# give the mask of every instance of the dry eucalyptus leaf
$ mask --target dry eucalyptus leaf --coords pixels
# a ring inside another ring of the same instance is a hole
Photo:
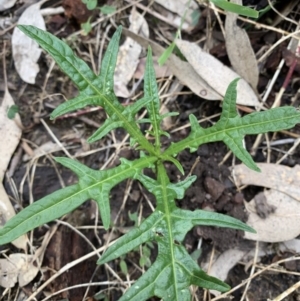
[[[37,62],[40,56],[42,51],[34,40],[28,37],[16,27],[15,28],[12,37],[12,46],[13,58],[15,65],[16,69],[22,80],[27,83],[34,84],[36,76],[39,72],[39,68]],[[45,23],[43,18],[40,12],[40,6],[46,1],[42,1],[28,7],[23,13],[19,19],[17,24],[28,25],[33,25],[41,29],[45,30]]]
[[[300,201],[300,189],[299,185],[300,179],[300,166],[298,165],[292,168],[287,166],[280,165],[269,163],[259,163],[258,166],[261,170],[260,173],[250,170],[245,165],[241,164],[234,167],[232,172],[235,179],[235,181],[238,186],[245,185],[253,185],[260,186],[273,189],[284,193],[298,201]]]
[[[0,213],[1,217],[0,221],[0,225],[3,226],[6,222],[10,218],[15,215],[14,209],[7,195],[2,183],[3,179],[9,163],[14,152],[20,140],[22,132],[21,127],[21,121],[19,115],[17,114],[14,119],[8,119],[7,112],[10,107],[15,104],[13,99],[9,93],[7,89],[6,89],[2,103],[0,107],[0,135],[1,139],[6,142],[0,148]],[[16,247],[21,249],[26,250],[26,236],[22,236],[16,240],[12,242]]]
[[[39,270],[40,269],[33,264],[34,255],[29,255],[18,253],[9,255],[9,257],[4,259],[0,259],[0,286],[5,288],[9,288],[14,287],[17,282],[21,288],[22,287],[30,283],[36,276]]]
[[[199,8],[199,7],[195,1],[185,0],[155,0],[155,2],[159,4],[165,8],[166,9],[172,12],[177,14],[179,16],[175,17],[170,15],[169,14],[168,19],[173,19],[172,22],[178,26],[180,26],[183,16],[184,18],[185,11],[187,12],[186,13],[182,27],[183,29],[187,29],[188,27],[192,27],[193,23],[193,20],[192,15],[197,11],[200,15]],[[188,3],[189,7],[187,8]]]
[[[142,50],[142,46],[138,43],[129,37],[127,37],[123,45],[120,46],[114,77],[115,88],[115,92],[117,96],[126,98],[131,95],[127,89],[127,85],[132,78],[138,65],[139,61],[139,57]],[[131,23],[130,28],[132,32],[136,33],[140,32],[143,36],[148,37],[149,35],[149,28],[147,23],[143,16],[137,12],[135,8],[133,8],[130,15],[129,19]]]
[[[221,100],[222,96],[212,89],[210,85],[205,82],[196,72],[190,64],[181,60],[172,53],[166,63],[172,73],[179,79],[181,83],[188,87],[197,95],[205,99],[212,100]],[[160,56],[164,52],[164,48],[158,44],[152,41],[134,33],[124,28],[123,33],[138,42],[142,47],[146,48],[150,45],[155,55]]]
[[[226,35],[226,47],[229,59],[235,71],[244,79],[255,89],[256,89],[258,83],[259,73],[258,66],[255,54],[251,45],[250,40],[245,30],[241,28],[237,25],[237,21],[238,15],[234,13],[227,12],[226,17],[225,27]],[[242,5],[242,0],[232,0],[231,2]]]
[[[267,190],[269,191],[262,192],[255,196],[255,198],[245,205],[248,213],[248,217],[247,224],[252,227],[257,231],[257,234],[245,232],[244,237],[247,239],[268,242],[281,242],[293,239],[300,234],[300,225],[299,221],[300,215],[300,203],[284,193],[274,190]],[[271,213],[265,218],[261,218],[258,214],[256,208],[256,198],[265,198],[268,205],[274,207],[275,211]]]
[[[16,0],[0,0],[0,11],[4,11],[14,6],[16,2]]]
[[[232,81],[240,76],[232,70],[226,66],[217,59],[208,53],[204,52],[199,46],[194,43],[191,43],[187,41],[180,40],[176,40],[176,44],[177,46],[190,64],[202,79],[204,81],[210,85],[217,93],[224,97],[227,88]],[[245,80],[241,79],[238,84],[237,89],[237,104],[256,107],[261,106],[256,95],[253,90]]]

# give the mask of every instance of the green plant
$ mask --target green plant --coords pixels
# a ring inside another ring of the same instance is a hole
[[[88,35],[92,29],[92,26],[91,21],[92,17],[89,17],[87,21],[81,24],[81,28],[83,31],[84,35]],[[115,12],[116,10],[117,9],[113,6],[108,5],[105,5],[98,7],[103,14],[108,15],[109,15]],[[93,10],[97,8],[98,1],[96,0],[82,0],[82,1],[86,6],[88,10]]]
[[[141,225],[124,235],[105,252],[97,264],[102,264],[124,255],[142,244],[149,242],[156,242],[158,246],[158,256],[150,267],[122,297],[121,301],[145,300],[155,295],[165,300],[180,301],[190,300],[189,286],[193,284],[201,287],[223,291],[229,290],[229,286],[218,279],[208,276],[198,265],[183,247],[182,242],[187,232],[196,225],[206,225],[231,228],[254,232],[252,228],[231,217],[211,212],[200,210],[191,211],[181,209],[176,206],[175,199],[183,199],[186,190],[195,180],[196,176],[189,176],[179,183],[171,183],[164,165],[167,160],[174,163],[183,174],[184,170],[175,157],[181,151],[188,148],[193,152],[203,143],[218,141],[224,141],[234,154],[250,168],[260,171],[243,145],[243,137],[247,134],[255,134],[292,128],[295,124],[300,122],[300,114],[294,107],[284,107],[253,113],[240,118],[236,111],[236,87],[238,79],[234,80],[228,88],[223,104],[223,109],[220,120],[214,125],[208,128],[202,128],[194,115],[190,115],[191,132],[184,140],[171,144],[165,151],[161,146],[161,135],[169,135],[161,129],[160,125],[163,118],[171,114],[159,115],[160,103],[152,61],[151,48],[148,52],[144,83],[144,97],[127,107],[121,105],[114,93],[113,75],[117,57],[119,40],[121,35],[121,26],[117,29],[109,44],[102,63],[100,75],[95,75],[84,61],[75,56],[68,46],[54,36],[32,26],[19,26],[20,30],[33,39],[51,55],[64,72],[68,75],[78,88],[80,93],[77,97],[62,104],[50,115],[52,119],[69,112],[91,105],[102,106],[109,117],[99,129],[89,138],[90,143],[100,139],[115,128],[122,127],[130,134],[132,146],[140,150],[140,158],[130,161],[122,158],[119,166],[102,171],[93,170],[75,160],[60,157],[55,160],[76,173],[79,179],[78,183],[57,191],[28,206],[7,222],[0,232],[0,244],[8,243],[30,230],[70,212],[88,199],[94,199],[98,204],[103,225],[107,230],[110,225],[110,214],[109,193],[114,186],[129,177],[139,181],[156,197],[156,209],[151,215],[142,221]],[[152,129],[146,132],[154,138],[154,143],[148,141],[137,123],[150,123]],[[135,117],[140,108],[147,108],[148,118],[137,121]],[[143,173],[144,168],[153,168],[156,178],[150,178]]]
[[[245,17],[258,18],[259,16],[259,12],[255,10],[245,6],[229,2],[228,0],[208,0],[217,6],[227,11],[239,14],[240,15],[247,16]]]

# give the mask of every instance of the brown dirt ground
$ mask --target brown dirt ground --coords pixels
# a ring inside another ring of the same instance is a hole
[[[47,95],[42,93],[42,88],[49,64],[44,53],[39,61],[41,70],[34,85],[27,85],[20,79],[15,70],[10,50],[7,46],[6,60],[9,82],[14,88],[11,93],[20,109],[20,114],[25,128],[22,139],[36,145],[41,145],[51,140],[40,120],[43,118],[56,136],[70,147],[70,153],[107,146],[112,142],[112,135],[88,147],[85,140],[95,129],[86,119],[102,124],[106,115],[101,111],[86,114],[82,117],[72,117],[52,122],[48,118],[53,108],[63,101],[63,97],[55,93],[62,93],[67,99],[76,95],[76,90],[67,78],[55,66],[46,87]],[[224,164],[220,164],[228,151],[227,147],[221,143],[202,145],[197,152],[190,154],[187,150],[178,155],[186,172],[190,171],[196,159],[200,156],[200,161],[193,170],[193,174],[197,175],[197,180],[187,192],[186,197],[178,203],[180,207],[192,210],[199,208],[210,208],[246,221],[247,217],[242,199],[250,200],[261,188],[249,187],[241,192],[237,191],[230,178],[231,156]],[[91,247],[76,233],[64,225],[60,225],[48,245],[43,262],[43,274],[39,274],[28,286],[19,289],[28,296],[37,287],[66,264],[92,251]],[[28,204],[31,192],[35,201],[62,187],[50,159],[43,157],[36,162],[32,189],[28,184],[28,179],[23,183],[24,176],[28,170],[29,164],[21,159],[24,151],[20,144],[16,152],[20,159],[12,177],[18,190],[23,207]],[[203,237],[202,254],[198,260],[200,265],[214,247],[218,253],[237,246],[252,249],[255,243],[242,240],[242,233],[237,231],[207,227],[197,227],[186,235],[185,245],[191,254],[197,247],[200,237]],[[145,218],[152,211],[145,201],[145,197],[153,201],[152,196],[142,189],[138,183],[133,182],[124,209],[119,213],[123,203],[124,195],[131,183],[125,182],[114,188],[111,193],[112,217],[119,215],[116,226],[117,230],[115,236],[119,236],[135,224],[129,218],[128,212],[142,213]],[[113,278],[106,266],[96,267],[97,256],[94,256],[74,267],[47,286],[45,292],[53,293],[65,287],[82,283],[107,281]],[[288,274],[268,272],[253,280],[248,291],[248,300],[271,300],[299,280],[299,276]],[[221,111],[219,102],[207,101],[193,95],[183,95],[168,105],[170,111],[175,110],[181,114],[174,121],[177,127],[186,124],[190,112],[201,118],[210,116]],[[90,200],[68,216],[63,220],[74,226],[93,226],[95,222],[95,203]],[[51,33],[59,32],[59,37],[66,37],[79,28],[79,19],[58,15],[47,19],[47,28]],[[282,56],[282,48],[277,48],[267,62],[265,70],[261,75],[258,87],[259,91],[264,90],[267,82],[275,71]],[[116,285],[108,286],[92,286],[87,293],[88,300],[96,300],[93,296],[100,291],[108,296],[108,300],[115,301],[122,295],[123,287]],[[251,28],[250,33],[253,48],[257,50],[264,46],[270,39],[274,41],[278,38],[276,33]],[[83,163],[92,168],[99,169],[114,152],[114,147],[80,159]],[[233,287],[239,284],[250,275],[241,263],[233,268],[228,276],[227,283]],[[126,259],[131,280],[136,279],[141,273],[138,266],[139,251],[129,253]],[[86,287],[66,291],[50,300],[82,300]],[[97,229],[97,237],[94,230],[81,230],[95,246],[99,245],[99,239],[104,243],[108,237],[103,229]],[[190,35],[185,34],[184,39],[197,40],[199,32],[205,33],[208,12],[205,10],[194,33]],[[73,46],[82,53],[88,54],[87,42],[96,35],[93,31],[88,37],[78,36]],[[224,41],[220,41],[210,52],[229,65],[224,45]],[[295,73],[292,78],[296,83],[287,90],[283,97],[283,103],[288,105],[291,95],[296,95],[299,85],[296,80],[300,74]],[[75,182],[77,178],[69,171],[59,166],[59,171],[64,182],[68,185]],[[40,244],[43,236],[49,230],[49,226],[35,229],[33,237],[36,245]],[[270,104],[281,86],[289,67],[285,67],[276,84],[269,100]],[[275,254],[262,258],[262,263],[267,265],[291,254]],[[300,163],[299,150],[286,159],[282,164],[292,166]],[[171,180],[177,181],[181,176],[175,166],[167,165]],[[120,269],[120,259],[108,264],[121,278],[126,279]],[[138,156],[135,152],[124,147],[119,155],[129,159]],[[188,128],[172,134],[172,139],[177,142],[188,134]],[[264,162],[266,158],[262,148],[254,156],[255,162]],[[126,136],[123,130],[116,130],[113,139],[120,141]],[[232,300],[240,300],[243,291],[243,287],[233,293]],[[299,300],[300,294],[296,291],[283,300]],[[285,268],[300,273],[300,264],[296,261],[293,266]],[[126,21],[121,21],[125,14],[116,16],[115,23],[126,25]],[[257,4],[264,8],[266,1],[245,1],[244,3]],[[1,251],[8,247],[11,253],[18,251],[12,245],[1,246]],[[152,29],[161,22],[148,17]],[[247,137],[246,141],[248,150],[256,137]],[[5,179],[4,183],[9,195],[14,196],[9,184]],[[199,288],[196,293],[198,300],[203,300],[203,291]],[[272,162],[276,161],[281,154],[272,152]],[[265,22],[274,15],[270,12],[260,22]],[[50,1],[47,6],[59,5],[60,1]],[[10,31],[4,38],[10,46]],[[150,259],[154,261],[156,250],[154,246]],[[289,24],[282,22],[280,26],[288,30]],[[299,133],[300,129],[298,125],[292,132]],[[118,164],[117,157],[109,167]],[[209,126],[210,122],[203,122],[202,126]],[[55,156],[62,156],[63,152],[56,152]],[[212,30],[219,32],[217,24]],[[156,38],[153,29],[150,37]],[[9,12],[13,15],[18,7]],[[279,1],[278,10],[284,1]],[[299,105],[299,97],[294,105]],[[14,289],[12,295],[19,294]],[[38,300],[42,300],[42,295],[38,295]],[[166,139],[165,144],[171,143]],[[282,133],[277,135],[285,137]]]

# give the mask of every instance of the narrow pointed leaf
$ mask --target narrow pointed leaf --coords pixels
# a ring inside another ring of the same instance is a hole
[[[158,91],[153,63],[152,56],[152,51],[150,47],[148,47],[148,52],[147,57],[145,74],[144,79],[144,94],[146,98],[150,98],[151,100],[147,105],[147,109],[153,129],[152,135],[154,136],[155,140],[155,145],[159,150],[160,146],[160,126],[161,120],[159,111],[160,105],[160,101]]]
[[[238,116],[236,107],[237,93],[237,86],[239,79],[239,77],[231,82],[226,91],[224,98],[222,110],[221,119],[225,119],[234,118],[237,116]]]
[[[259,14],[259,12],[255,10],[248,7],[233,3],[230,2],[226,0],[209,0],[217,6],[227,11],[239,14],[240,15],[253,18],[258,18]]]
[[[102,102],[102,95],[86,95],[83,93],[77,97],[67,101],[59,105],[51,114],[51,119],[54,119],[69,112],[78,110],[83,108],[87,106],[87,104],[98,106],[101,106]]]
[[[237,157],[249,168],[258,172],[260,172],[260,170],[253,160],[251,156],[245,148],[244,145],[244,141],[238,137],[235,140],[234,138],[227,135],[228,136],[224,137],[223,141],[228,147],[235,155]]]
[[[101,66],[100,73],[102,85],[104,87],[104,91],[108,94],[110,93],[114,93],[114,73],[116,65],[119,47],[119,42],[121,35],[122,31],[122,27],[120,26],[119,26],[113,36],[108,46],[102,61]]]
[[[126,127],[122,121],[117,118],[116,119],[117,115],[113,115],[112,117],[108,118],[105,122],[88,140],[89,143],[95,142],[95,141],[99,140],[113,130],[120,127]],[[135,116],[141,108],[145,107],[145,105],[151,100],[148,98],[144,97],[133,104],[123,109],[122,110],[122,114],[126,119],[127,122],[130,122],[135,123]]]
[[[99,140],[108,134],[108,133],[117,128],[122,127],[123,123],[120,121],[115,121],[111,118],[108,119],[107,118],[103,125],[90,136],[87,141],[90,143],[92,143]]]

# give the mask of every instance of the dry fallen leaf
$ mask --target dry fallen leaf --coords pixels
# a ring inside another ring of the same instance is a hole
[[[246,208],[249,214],[247,224],[253,227],[259,234],[255,234],[245,233],[245,238],[262,241],[271,242],[277,242],[289,240],[294,238],[300,234],[300,226],[299,222],[300,212],[300,191],[299,187],[300,173],[300,169],[299,165],[292,168],[281,165],[266,163],[259,163],[260,173],[250,170],[241,164],[234,167],[232,172],[237,186],[246,185],[253,185],[271,188],[271,190],[260,193],[249,203],[246,204]],[[268,210],[262,213],[261,203],[264,203],[263,207]],[[265,215],[265,218],[260,217]]]
[[[300,166],[298,165],[292,168],[287,166],[269,163],[259,163],[258,166],[261,170],[260,174],[251,170],[244,165],[243,164],[237,165],[233,168],[233,174],[235,181],[238,186],[245,185],[251,185],[260,186],[273,189],[284,193],[288,195],[298,201],[300,201],[300,189],[299,185],[300,179]]]
[[[14,6],[16,2],[16,0],[0,0],[0,11],[4,11]]]
[[[117,96],[126,98],[131,95],[127,89],[127,85],[132,78],[138,65],[139,61],[139,57],[142,49],[141,45],[129,37],[127,37],[125,41],[121,46],[119,50],[117,62],[117,66],[115,70],[114,79],[115,89],[114,89]],[[129,18],[131,23],[130,30],[135,33],[139,32],[145,37],[149,37],[149,28],[147,23],[143,16],[137,12],[134,7]]]
[[[211,86],[204,82],[202,78],[198,75],[190,64],[181,60],[172,53],[166,63],[170,70],[180,81],[180,82],[188,87],[197,95],[205,99],[212,100],[221,100],[222,96],[212,89]],[[154,52],[158,57],[164,52],[164,48],[158,44],[152,41],[134,33],[124,28],[123,33],[136,41],[145,48],[147,48],[149,44]]]
[[[31,282],[36,276],[39,270],[40,269],[33,264],[34,255],[29,255],[18,253],[10,254],[8,258],[0,259],[0,285],[5,288],[9,288],[14,286],[18,282],[20,287],[24,286]]]
[[[262,192],[255,196],[255,198],[246,204],[246,209],[249,215],[248,217],[247,224],[252,227],[258,232],[256,234],[245,232],[245,238],[247,239],[268,242],[279,242],[291,240],[300,234],[300,225],[299,221],[300,215],[300,203],[284,193],[273,190],[267,190],[269,191]],[[262,218],[257,214],[256,207],[256,198],[265,198],[268,205],[274,207],[275,211],[269,214],[266,218]]]
[[[232,81],[240,76],[232,70],[226,66],[217,59],[208,53],[204,52],[199,46],[194,43],[191,43],[187,41],[180,40],[176,40],[176,44],[177,46],[190,64],[202,79],[204,81],[208,84],[219,94],[224,97],[226,90],[230,83]],[[237,104],[256,107],[261,106],[256,95],[253,90],[245,80],[241,79],[238,84],[237,89]]]
[[[229,249],[221,254],[213,263],[209,271],[209,275],[217,278],[220,280],[225,281],[227,277],[228,273],[236,264],[239,261],[246,255],[247,251],[243,251],[238,249]],[[213,295],[218,296],[221,294],[219,291],[214,290],[210,290],[210,291]]]
[[[244,79],[255,89],[258,83],[259,72],[256,57],[250,42],[250,40],[245,30],[241,28],[237,25],[237,21],[238,15],[234,13],[227,12],[226,17],[225,27],[226,35],[226,47],[229,59],[235,71]],[[241,0],[232,0],[231,2],[242,5],[243,4]]]
[[[38,45],[35,41],[28,37],[16,27],[15,28],[12,37],[12,46],[13,58],[15,65],[16,69],[22,80],[30,84],[34,84],[36,76],[39,71],[39,68],[37,62],[40,56],[42,51]],[[26,9],[18,20],[18,24],[25,25],[33,25],[41,29],[45,30],[45,23],[43,18],[40,12],[40,8],[43,3],[48,0],[45,0],[38,3],[34,4],[30,6]]]
[[[47,247],[54,233],[56,232],[58,225],[56,225],[51,228],[51,230],[45,233],[43,240],[39,248],[35,250],[35,255],[21,254],[22,253],[11,254],[4,259],[0,259],[0,286],[7,288],[13,287],[18,281],[19,287],[25,286],[28,284],[35,278],[41,267],[45,253]]]
[[[195,12],[199,12],[199,7],[195,1],[185,0],[155,0],[155,2],[159,4],[165,8],[166,9],[172,12],[177,14],[177,16],[168,15],[166,17],[179,27],[181,23],[184,17],[184,21],[182,26],[183,30],[193,26],[193,20],[192,16]],[[187,10],[186,9],[188,4],[189,4],[189,6]],[[185,13],[186,10],[186,15]]]
[[[9,163],[14,152],[18,144],[21,137],[22,131],[20,126],[21,122],[19,115],[17,114],[14,119],[8,119],[7,112],[10,107],[15,104],[13,99],[9,93],[7,89],[6,89],[4,97],[2,103],[0,107],[0,135],[1,139],[6,142],[0,148],[0,206],[1,220],[0,225],[3,226],[11,217],[15,215],[14,209],[7,195],[2,183],[3,179]],[[26,241],[27,241],[25,236],[22,236],[16,240],[12,242],[16,247],[21,249],[26,250]]]

